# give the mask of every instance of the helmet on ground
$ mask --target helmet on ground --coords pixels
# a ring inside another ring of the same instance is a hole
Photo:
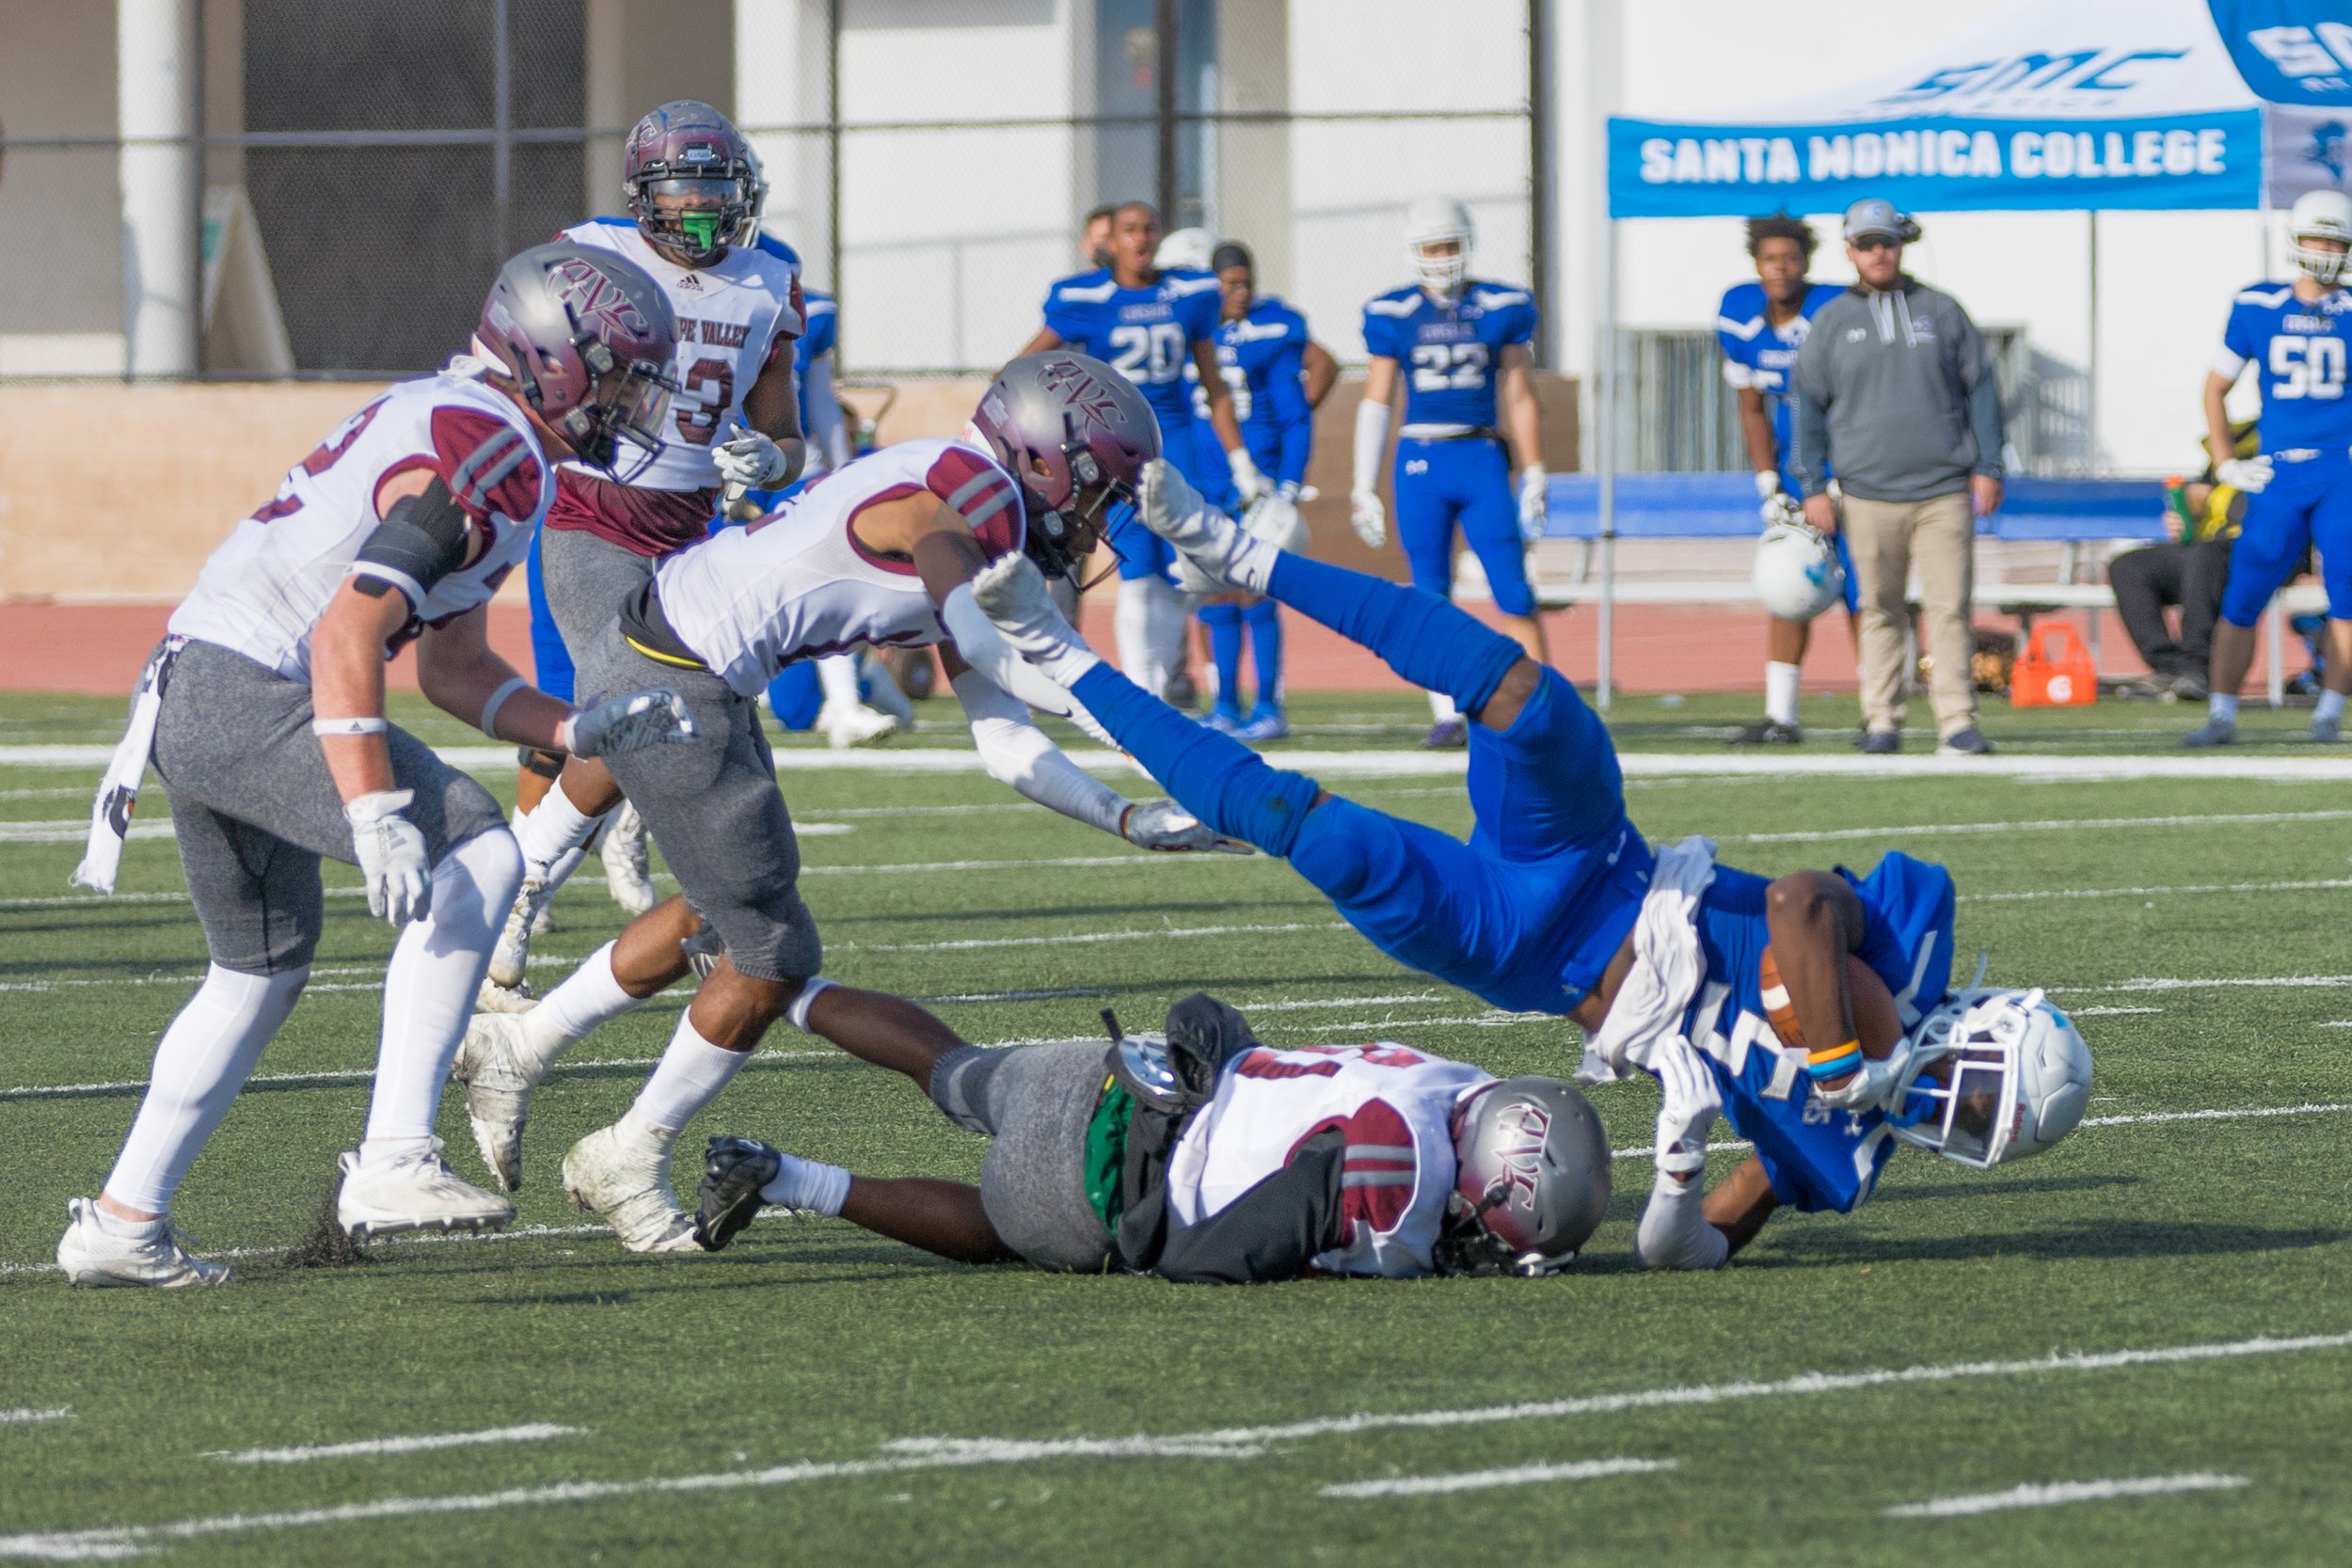
[[[1454,1137],[1458,1169],[1437,1259],[1444,1273],[1468,1274],[1504,1272],[1524,1275],[1549,1275],[1565,1267],[1601,1222],[1611,1195],[1612,1156],[1601,1122],[1580,1090],[1559,1080],[1529,1076],[1489,1084],[1471,1090],[1455,1109]]]
[[[560,240],[524,250],[504,264],[485,303],[475,333],[476,347],[498,367],[492,378],[517,396],[586,463],[610,470],[624,438],[651,455],[660,448],[674,384],[668,373],[677,338],[674,313],[661,288],[641,266],[615,253]]]
[[[1781,620],[1808,622],[1843,597],[1846,573],[1830,540],[1801,520],[1774,521],[1764,531],[1756,553],[1753,577],[1758,596],[1771,615]]]
[[[1468,211],[1460,201],[1444,197],[1426,197],[1416,199],[1407,207],[1404,228],[1404,241],[1406,254],[1423,286],[1438,294],[1449,297],[1459,291],[1467,277],[1474,231]]]
[[[1161,269],[1210,270],[1216,245],[1215,237],[1205,229],[1195,227],[1179,230],[1163,238],[1154,258],[1154,265]]]
[[[2322,284],[2333,286],[2344,281],[2348,251],[2352,251],[2352,198],[2338,190],[2314,190],[2297,198],[2289,212],[2289,253],[2297,268]],[[2312,239],[2337,242],[2338,249],[2323,249],[2304,243]]]
[[[704,266],[717,260],[729,245],[749,244],[755,231],[765,187],[760,166],[747,141],[724,116],[707,104],[689,100],[663,103],[642,118],[630,133],[624,150],[623,184],[630,214],[647,241],[683,256],[691,266]]]
[[[2039,990],[1974,988],[1955,993],[1923,1019],[1905,1046],[1906,1056],[1887,1101],[1889,1120],[1897,1138],[1963,1164],[1982,1170],[2048,1149],[2079,1123],[2090,1098],[2093,1069],[2087,1043],[2069,1019]]]
[[[966,434],[990,450],[1020,486],[1025,514],[1025,549],[1048,577],[1070,576],[1104,534],[1114,505],[1134,503],[1142,468],[1161,453],[1159,424],[1148,402],[1124,375],[1104,362],[1065,349],[1024,356],[1007,365],[983,395]]]

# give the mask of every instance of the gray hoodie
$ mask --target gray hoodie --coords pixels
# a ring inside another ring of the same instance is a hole
[[[1963,309],[1951,297],[1905,275],[1886,293],[1854,285],[1815,316],[1794,366],[1791,468],[1807,497],[1821,493],[1833,472],[1845,492],[1868,499],[1908,503],[1963,490],[1971,474],[2001,477],[2002,419],[1996,378],[1980,334]]]

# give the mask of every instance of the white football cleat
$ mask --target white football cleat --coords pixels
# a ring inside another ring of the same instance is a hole
[[[1074,633],[1053,601],[1044,576],[1025,555],[1014,552],[992,562],[970,579],[976,602],[1017,653],[1033,661],[1053,660],[1073,648]]]
[[[442,1157],[442,1141],[434,1137],[427,1148],[399,1160],[362,1164],[359,1150],[345,1151],[339,1160],[342,1180],[338,1196],[338,1222],[345,1232],[358,1239],[419,1229],[498,1229],[514,1219],[514,1206],[503,1197],[467,1183],[455,1176]]]
[[[577,1208],[599,1214],[613,1229],[626,1250],[640,1253],[697,1251],[692,1218],[681,1211],[669,1181],[674,1140],[641,1132],[625,1120],[594,1132],[569,1149],[562,1164],[563,1187]]]
[[[643,820],[633,804],[624,801],[604,830],[598,852],[606,872],[608,891],[614,901],[632,918],[647,913],[660,900],[650,874],[648,835]]]
[[[147,1227],[148,1233],[132,1239],[111,1233],[102,1224],[93,1200],[75,1196],[68,1201],[72,1222],[57,1243],[56,1259],[70,1285],[90,1287],[143,1286],[160,1288],[221,1285],[234,1277],[229,1265],[199,1258],[186,1251],[167,1217]]]
[[[913,729],[915,718],[912,701],[887,667],[870,648],[857,654],[858,667],[866,687],[867,705],[896,719],[902,729]]]
[[[532,936],[552,899],[556,885],[527,868],[514,905],[491,954],[486,978],[498,987],[513,990],[523,986]]]
[[[1250,538],[1220,510],[1208,504],[1175,467],[1164,459],[1154,459],[1144,467],[1137,514],[1148,529],[1175,546],[1194,571],[1184,574],[1188,589],[1205,591],[1193,585],[1194,577],[1206,579],[1209,592],[1231,586],[1232,559]]]
[[[484,1012],[516,1015],[527,1013],[537,1006],[539,1002],[528,979],[512,988],[502,987],[486,977],[478,989],[476,1006],[478,1011]]]
[[[830,705],[820,711],[818,723],[832,749],[845,750],[880,744],[897,733],[900,726],[898,719],[860,703],[852,705]]]
[[[544,1076],[544,1065],[534,1068],[522,1050],[523,1025],[519,1015],[484,1011],[473,1016],[451,1069],[451,1079],[464,1086],[471,1130],[480,1155],[502,1192],[517,1191],[521,1180],[521,1137],[527,1122],[530,1095]]]

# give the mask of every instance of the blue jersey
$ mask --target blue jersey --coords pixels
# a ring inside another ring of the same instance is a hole
[[[1787,469],[1791,449],[1792,406],[1787,395],[1789,372],[1804,341],[1811,319],[1827,304],[1847,291],[1841,284],[1809,283],[1797,316],[1776,327],[1769,322],[1765,291],[1757,281],[1746,281],[1727,289],[1719,307],[1716,331],[1724,358],[1724,380],[1735,388],[1757,390],[1763,396],[1773,432],[1784,489],[1793,495],[1802,491]]]
[[[1164,270],[1153,284],[1140,288],[1120,288],[1109,269],[1104,268],[1059,280],[1049,291],[1043,306],[1044,325],[1071,346],[1114,366],[1137,386],[1156,413],[1164,432],[1184,431],[1188,448],[1193,402],[1183,373],[1197,343],[1213,336],[1219,315],[1218,283],[1214,274],[1187,269]]]
[[[1685,1022],[1685,1035],[1706,1058],[1722,1090],[1726,1118],[1755,1146],[1780,1202],[1802,1211],[1850,1212],[1867,1198],[1896,1140],[1883,1113],[1836,1110],[1813,1098],[1803,1052],[1782,1047],[1770,1026],[1759,992],[1758,966],[1770,937],[1764,915],[1768,879],[1721,866],[1701,903],[1697,925],[1708,973]],[[1865,940],[1858,956],[1888,985],[1906,1030],[1941,1001],[1950,987],[1955,887],[1946,868],[1890,851],[1865,879],[1839,868],[1866,906]]]
[[[1530,292],[1487,281],[1470,281],[1454,302],[1440,302],[1417,283],[1393,290],[1366,303],[1361,332],[1369,355],[1396,360],[1405,372],[1405,424],[1491,428],[1497,424],[1497,385],[1502,348],[1532,341],[1538,316]]]
[[[1310,336],[1303,316],[1275,296],[1259,296],[1243,319],[1219,322],[1212,337],[1218,361],[1248,453],[1263,474],[1274,481],[1303,483],[1312,448],[1312,414],[1303,388],[1303,354]],[[1206,425],[1209,404],[1195,372],[1188,369],[1197,423]],[[1209,451],[1205,436],[1201,454]]]
[[[2309,450],[2341,456],[2352,444],[2352,396],[2347,396],[2347,319],[2352,317],[2352,294],[2339,288],[2313,304],[2296,299],[2292,285],[2265,283],[2237,293],[2213,369],[2233,380],[2249,363],[2257,370],[2262,394],[2260,435],[2265,452]]]
[[[835,346],[837,331],[837,307],[834,297],[824,291],[810,289],[803,291],[805,329],[794,346],[794,366],[801,428],[804,434],[812,428],[808,402],[808,378],[811,365],[818,356],[831,354]]]

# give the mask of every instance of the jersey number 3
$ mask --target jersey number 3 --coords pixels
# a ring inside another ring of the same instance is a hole
[[[2282,335],[2271,339],[2269,369],[2274,381],[2268,394],[2279,399],[2336,399],[2344,396],[2347,362],[2346,342],[2341,338]]]
[[[699,401],[673,400],[675,423],[683,440],[698,446],[709,446],[717,435],[721,418],[733,404],[734,368],[728,361],[715,356],[696,360],[683,374],[680,387]]]
[[[1488,349],[1485,343],[1473,341],[1415,344],[1411,351],[1413,389],[1430,392],[1451,389],[1476,390],[1485,385],[1489,359]]]

